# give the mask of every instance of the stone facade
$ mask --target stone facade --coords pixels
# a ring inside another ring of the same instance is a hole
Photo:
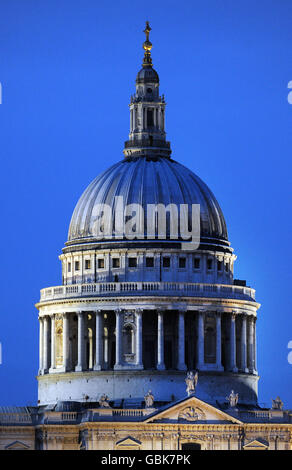
[[[160,407],[154,400],[153,408],[138,407],[132,408],[116,408],[112,407],[100,408],[98,404],[88,403],[81,406],[73,402],[58,404],[50,410],[39,408],[27,410],[26,419],[20,422],[21,413],[0,413],[0,449],[45,450],[154,450],[185,450],[195,448],[203,450],[292,450],[292,413],[284,410],[266,409],[241,409],[224,407],[220,409],[200,400],[193,395]]]

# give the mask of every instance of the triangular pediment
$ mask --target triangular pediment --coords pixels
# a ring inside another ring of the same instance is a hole
[[[243,446],[243,449],[248,450],[267,450],[268,448],[268,444],[264,441],[256,440],[252,440],[252,441],[248,443]]]
[[[146,422],[155,422],[159,421],[184,423],[191,424],[217,423],[220,422],[224,423],[228,422],[230,423],[241,424],[240,420],[201,400],[194,396],[190,396],[177,402],[175,402],[147,417]]]
[[[141,442],[131,436],[128,436],[116,442],[116,447],[121,448],[138,448],[141,444]]]
[[[9,444],[4,448],[7,450],[25,450],[29,449],[29,447],[28,445],[23,443],[19,441],[15,441]]]

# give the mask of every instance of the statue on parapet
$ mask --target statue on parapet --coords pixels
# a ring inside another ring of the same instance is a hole
[[[235,408],[238,402],[238,397],[239,397],[238,393],[235,393],[233,389],[230,394],[226,399],[229,403],[229,407],[231,408]]]
[[[188,396],[196,394],[195,393],[195,392],[198,380],[198,372],[197,370],[194,376],[194,373],[192,371],[188,371],[190,372],[187,372],[187,376],[185,380],[186,386],[186,391]]]
[[[275,399],[272,399],[272,409],[281,410],[282,410],[283,406],[283,403],[279,396]]]
[[[154,397],[151,390],[149,390],[147,394],[146,394],[144,398],[145,402],[145,407],[148,408],[152,408],[154,403]]]
[[[108,400],[108,396],[105,394],[104,394],[100,397],[99,402],[99,404],[101,408],[110,408],[110,406]]]

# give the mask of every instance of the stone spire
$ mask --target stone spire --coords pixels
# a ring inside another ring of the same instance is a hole
[[[165,124],[165,104],[164,95],[159,96],[159,78],[158,73],[153,69],[151,54],[152,44],[149,39],[149,35],[151,28],[147,20],[144,32],[147,37],[143,44],[144,56],[142,68],[138,73],[136,79],[136,91],[135,95],[131,96],[130,109],[130,129],[129,140],[125,142],[124,153],[125,157],[136,157],[140,156],[157,157],[169,157],[171,153],[170,147],[170,143],[166,141]]]

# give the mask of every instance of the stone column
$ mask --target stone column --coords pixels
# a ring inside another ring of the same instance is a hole
[[[165,370],[164,357],[164,314],[162,310],[158,310],[157,315],[157,322],[158,320],[157,327],[157,369],[160,370]]]
[[[84,314],[82,311],[78,311],[80,312],[77,312],[78,320],[78,362],[75,368],[75,371],[81,371],[85,370],[85,323]]]
[[[133,131],[135,131],[136,127],[136,109],[137,108],[133,107]]]
[[[178,313],[178,362],[177,366],[178,370],[186,370],[187,368],[185,362],[185,310],[181,309]]]
[[[204,369],[204,312],[200,311],[198,313],[198,329],[197,350],[197,369]]]
[[[55,316],[54,313],[51,317],[51,360],[50,371],[52,371],[54,370],[56,366],[55,361]]]
[[[221,312],[216,312],[216,369],[220,371],[223,371],[224,369],[222,365],[222,355],[221,336]]]
[[[236,366],[236,316],[233,312],[230,318],[230,370],[233,372],[237,372],[238,370]]]
[[[43,344],[43,371],[44,373],[48,372],[49,366],[49,318],[50,317],[46,316],[44,318],[44,326],[43,335],[44,339]]]
[[[121,340],[122,324],[121,326],[122,320],[122,313],[120,309],[116,309],[115,311],[116,319],[116,326],[115,330],[116,342],[116,360],[115,364],[114,369],[121,369],[122,367],[122,344]]]
[[[258,374],[257,373],[257,352],[256,335],[256,325],[257,317],[254,317],[253,324],[254,322],[254,373]]]
[[[41,317],[39,317],[39,375],[42,375],[43,373],[43,318]]]
[[[63,313],[63,368],[64,372],[68,371],[69,369],[69,320],[68,315],[67,313]]]
[[[102,342],[103,338],[103,313],[101,310],[97,310],[96,313],[96,336],[95,355],[95,359],[94,370],[102,370],[103,354]]]
[[[136,365],[139,369],[143,369],[142,354],[142,309],[136,309]]]
[[[255,366],[254,346],[254,321],[253,317],[250,317],[248,321],[249,328],[248,329],[248,368],[251,373],[256,373]]]
[[[242,371],[247,373],[249,371],[247,367],[247,322],[246,315],[243,315],[242,318],[241,338],[241,363],[240,367]]]

